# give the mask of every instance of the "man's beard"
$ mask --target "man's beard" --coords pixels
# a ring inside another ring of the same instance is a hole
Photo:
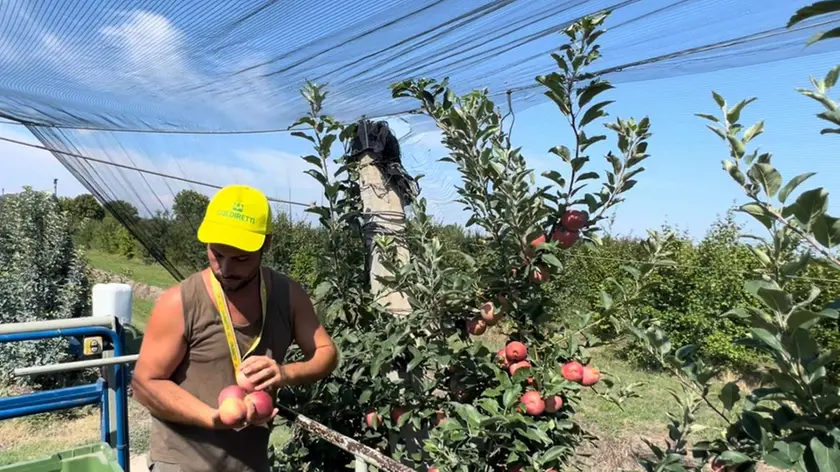
[[[251,276],[245,278],[233,277],[225,278],[215,272],[211,271],[222,287],[227,292],[237,292],[245,287],[259,275],[259,271],[254,272]]]

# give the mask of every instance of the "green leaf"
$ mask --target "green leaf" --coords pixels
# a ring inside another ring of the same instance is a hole
[[[723,167],[738,184],[742,186],[746,183],[746,178],[744,175],[735,163],[729,160],[723,160]]]
[[[712,94],[713,98],[718,105],[722,109],[726,106],[726,102],[724,98],[720,95],[714,91],[712,91]]]
[[[837,218],[824,214],[816,219],[811,229],[815,239],[822,245],[828,249],[832,249],[840,243],[840,218]]]
[[[792,295],[782,290],[769,287],[760,287],[756,292],[756,296],[769,308],[783,314],[788,314],[793,307],[794,303]]]
[[[751,98],[749,99],[743,100],[734,106],[731,110],[727,112],[727,120],[731,123],[736,123],[739,121],[741,112],[745,106],[751,103],[757,99],[755,98]]]
[[[721,460],[733,465],[751,462],[751,459],[747,456],[739,452],[735,451],[727,450],[722,453],[718,456]]]
[[[613,299],[611,295],[607,292],[601,289],[600,293],[601,299],[601,303],[604,309],[604,310],[609,311],[611,308],[613,304]]]
[[[811,439],[810,444],[809,444],[818,472],[840,472],[840,451],[836,448],[828,448],[816,437]]]
[[[718,118],[713,115],[707,114],[698,113],[694,115],[697,116],[713,122],[718,123],[720,122]]]
[[[360,396],[358,402],[363,405],[367,403],[372,395],[372,391],[366,388]]]
[[[797,176],[792,179],[783,187],[779,193],[778,198],[781,203],[784,203],[787,198],[798,186],[809,178],[817,174],[814,172],[807,172],[809,173],[804,173]]]
[[[733,407],[740,399],[739,386],[734,382],[730,382],[725,385],[722,389],[720,393],[719,397],[724,407],[729,412]]]
[[[770,229],[772,225],[772,215],[766,212],[762,206],[757,203],[747,203],[738,208],[738,212],[739,211],[746,213],[750,215],[759,222],[767,228]]]
[[[610,89],[614,88],[609,82],[603,81],[598,81],[592,83],[584,88],[578,99],[578,104],[580,108],[582,108],[591,101],[594,97],[603,92]]]
[[[791,313],[787,320],[788,328],[792,331],[798,329],[809,329],[816,325],[820,321],[826,319],[837,319],[837,312],[833,310],[825,310],[821,312],[814,312],[804,309],[798,308]]]
[[[749,175],[755,178],[761,185],[768,197],[773,197],[782,185],[782,176],[771,164],[757,163],[750,168]]]
[[[840,37],[840,28],[835,28],[825,32],[820,32],[816,33],[806,41],[806,46],[810,46],[812,44],[825,39],[836,38]]]
[[[836,0],[825,0],[823,1],[818,1],[812,4],[799,9],[795,13],[789,20],[786,27],[790,28],[800,22],[812,17],[840,11],[840,1]]]
[[[554,255],[549,253],[546,253],[542,255],[542,260],[547,263],[555,267],[562,268],[562,264],[560,260],[555,256]]]
[[[794,215],[799,222],[809,229],[815,223],[817,219],[827,211],[828,201],[828,193],[824,188],[820,187],[802,193],[797,199],[795,204]]]
[[[555,446],[543,453],[539,461],[546,464],[556,460],[562,456],[566,448],[559,446]]]
[[[764,121],[759,121],[749,128],[744,134],[744,141],[748,143],[753,139],[763,133],[764,127]]]
[[[766,346],[777,352],[781,352],[785,350],[784,349],[780,342],[773,334],[766,330],[761,328],[753,328],[750,332],[755,339],[760,341]]]
[[[610,100],[608,101],[600,102],[594,105],[587,110],[584,114],[580,121],[578,126],[581,128],[585,126],[589,123],[598,118],[608,114],[602,110],[604,108],[615,101]]]

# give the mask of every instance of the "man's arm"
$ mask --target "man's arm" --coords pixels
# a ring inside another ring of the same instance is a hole
[[[290,280],[290,298],[292,308],[294,340],[304,354],[304,361],[287,364],[281,366],[282,385],[296,385],[314,382],[328,376],[338,365],[338,352],[330,336],[318,320],[312,303],[306,291],[296,282]]]
[[[207,428],[213,428],[218,416],[217,411],[177,385],[169,379],[174,370],[183,359],[187,347],[184,335],[185,331],[180,289],[176,286],[163,293],[153,307],[150,318],[147,324],[138,359],[135,368],[132,383],[135,398],[155,416],[165,420]]]

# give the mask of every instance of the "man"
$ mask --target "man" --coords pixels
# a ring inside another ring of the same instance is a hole
[[[250,406],[246,418],[241,424],[227,425],[220,420],[217,398],[221,390],[237,383],[237,373],[257,390],[266,390],[274,398],[278,388],[313,382],[330,374],[337,365],[337,351],[329,335],[317,320],[309,297],[298,283],[261,265],[261,255],[270,247],[272,218],[268,200],[261,192],[250,187],[235,185],[221,189],[211,200],[198,232],[198,240],[207,245],[209,268],[192,275],[160,296],[151,312],[135,369],[132,384],[135,398],[149,410],[153,417],[149,458],[150,470],[194,472],[267,471],[269,467],[267,452],[271,422],[278,410],[267,419],[259,420]],[[299,346],[306,359],[301,362],[283,364],[288,347],[293,342]]]

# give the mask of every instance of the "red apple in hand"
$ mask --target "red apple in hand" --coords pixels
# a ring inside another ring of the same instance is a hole
[[[219,394],[217,398],[217,404],[220,405],[228,398],[236,398],[242,400],[246,399],[247,392],[242,388],[237,385],[232,385],[223,389]]]
[[[243,389],[247,392],[251,392],[254,391],[255,387],[245,374],[239,371],[236,376],[237,385]]]
[[[562,374],[565,379],[572,382],[580,382],[583,378],[583,366],[577,361],[568,362],[562,366]]]
[[[245,399],[246,404],[252,405],[257,418],[262,419],[269,417],[273,413],[274,409],[273,399],[271,397],[266,391],[257,391],[249,394]]]
[[[235,397],[227,397],[220,405],[218,410],[219,414],[219,418],[224,425],[233,426],[242,423],[245,419],[247,415],[247,407],[242,399]]]
[[[568,210],[562,215],[561,221],[562,227],[571,232],[577,232],[587,224],[588,218],[588,214],[584,212],[576,210]]]

